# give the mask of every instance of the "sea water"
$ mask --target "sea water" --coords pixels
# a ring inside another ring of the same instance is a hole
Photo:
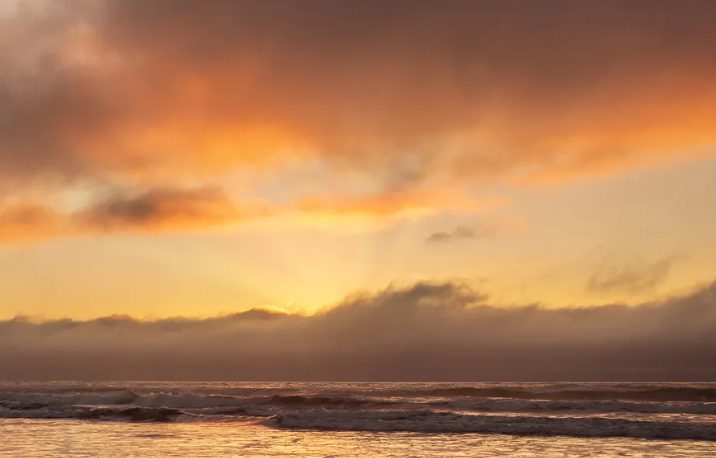
[[[716,383],[288,383],[108,382],[96,383],[66,382],[36,383],[0,382],[0,456],[417,456],[669,456],[716,457]]]

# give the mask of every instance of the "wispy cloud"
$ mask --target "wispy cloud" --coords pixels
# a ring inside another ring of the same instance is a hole
[[[495,231],[493,227],[483,225],[481,226],[459,226],[449,232],[436,232],[427,237],[426,242],[431,244],[438,243],[444,243],[465,240],[477,239],[492,235],[493,235]]]
[[[673,256],[653,262],[649,262],[639,259],[633,259],[627,262],[605,264],[590,277],[585,288],[590,292],[605,293],[616,292],[637,293],[653,289],[666,280],[672,267],[674,260]]]

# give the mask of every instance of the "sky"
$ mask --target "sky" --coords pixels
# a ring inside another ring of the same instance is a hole
[[[455,351],[453,377],[485,375],[454,369],[478,356],[463,350],[489,342],[513,348],[529,344],[511,340],[519,328],[542,344],[534,360],[545,363],[557,348],[583,345],[597,364],[622,338],[656,349],[665,342],[677,342],[661,361],[645,363],[641,373],[663,378],[716,377],[692,351],[713,351],[713,339],[703,337],[716,330],[716,242],[716,3],[709,1],[586,1],[330,0],[286,1],[0,0],[0,340],[24,354],[45,355],[61,341],[67,356],[88,341],[102,344],[102,326],[146,336],[146,348],[191,337],[205,343],[195,351],[210,351],[235,332],[267,343],[277,334],[345,377],[394,376],[385,360],[363,373],[341,368],[339,356],[318,351],[344,325],[346,342],[364,339],[360,326],[382,329],[372,345],[400,337],[408,355],[425,355],[428,343]],[[507,314],[508,330],[490,339],[467,332],[461,321],[488,332],[496,315]],[[266,343],[267,361],[288,362],[296,357]],[[617,377],[634,364],[631,352],[604,372]],[[376,362],[374,349],[344,344],[343,351]],[[513,363],[494,371],[509,377],[528,362],[515,355]],[[434,341],[422,339],[426,319],[438,323]],[[672,373],[652,372],[670,361],[680,368]],[[637,335],[621,325],[647,322]],[[273,377],[269,363],[253,375]],[[305,333],[315,333],[317,339],[298,345]],[[149,377],[150,360],[135,375]],[[303,377],[327,377],[332,373],[317,371]],[[192,376],[173,365],[176,376]],[[166,324],[185,323],[179,331]],[[561,350],[561,362],[573,357]]]

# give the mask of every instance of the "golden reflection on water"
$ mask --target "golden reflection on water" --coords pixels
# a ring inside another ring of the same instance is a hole
[[[271,456],[330,457],[356,456],[367,457],[496,457],[500,456],[523,457],[612,457],[619,456],[642,457],[703,457],[716,455],[716,442],[642,440],[625,438],[590,438],[454,434],[336,432],[281,430],[254,423],[218,422],[140,423],[84,421],[76,420],[0,419],[0,456],[34,457],[53,456],[86,456],[113,457],[120,456],[165,457],[178,456],[201,457],[226,456],[262,457]]]

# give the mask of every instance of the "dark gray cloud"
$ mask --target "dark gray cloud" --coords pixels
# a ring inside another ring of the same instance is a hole
[[[534,306],[499,308],[488,305],[488,298],[464,285],[452,283],[419,283],[406,289],[390,288],[377,293],[352,296],[334,308],[313,317],[256,310],[229,316],[202,320],[178,318],[144,322],[121,316],[86,321],[62,320],[37,323],[21,318],[0,322],[0,379],[101,379],[384,380],[716,380],[716,283],[682,297],[632,307],[612,305],[591,308],[545,309]]]

